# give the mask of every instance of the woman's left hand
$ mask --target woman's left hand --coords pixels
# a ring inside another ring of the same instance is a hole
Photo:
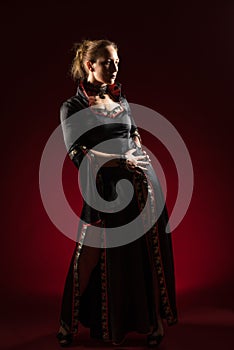
[[[129,149],[125,154],[126,158],[126,162],[127,166],[128,167],[132,170],[136,169],[134,168],[139,168],[143,170],[147,170],[146,164],[147,165],[149,165],[151,160],[145,151],[143,151],[144,155],[134,156],[133,153],[136,152],[136,149]]]

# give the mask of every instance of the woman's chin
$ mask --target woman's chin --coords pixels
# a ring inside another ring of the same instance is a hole
[[[109,80],[108,84],[111,85],[115,83],[115,78],[113,78]]]

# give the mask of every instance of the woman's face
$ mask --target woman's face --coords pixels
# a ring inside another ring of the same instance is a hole
[[[101,52],[100,50],[100,55],[94,63],[88,62],[87,61],[87,65],[89,69],[88,81],[92,83],[110,84],[114,84],[117,74],[118,70],[118,66],[119,60],[117,52],[113,46],[106,46]]]

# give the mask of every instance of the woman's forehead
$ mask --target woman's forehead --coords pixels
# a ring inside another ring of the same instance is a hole
[[[102,57],[106,59],[109,58],[114,59],[118,59],[118,57],[117,50],[112,46],[106,46],[106,47],[100,50],[98,56],[98,58],[101,58]]]

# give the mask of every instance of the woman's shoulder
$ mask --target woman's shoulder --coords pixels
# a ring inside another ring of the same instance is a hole
[[[60,118],[62,122],[73,114],[83,109],[88,107],[87,103],[86,101],[82,101],[77,95],[75,95],[62,102],[61,106],[60,107]]]

